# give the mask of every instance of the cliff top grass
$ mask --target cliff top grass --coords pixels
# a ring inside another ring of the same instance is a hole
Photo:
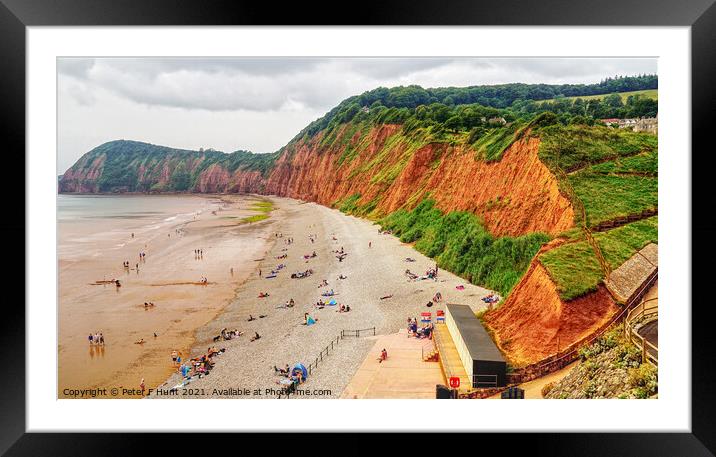
[[[598,286],[603,280],[604,276],[594,252],[588,242],[582,237],[580,241],[570,242],[541,254],[538,258],[556,285],[560,297],[564,300],[571,300],[596,290]],[[658,243],[658,216],[654,216],[607,231],[593,234],[598,243],[605,259],[612,270],[616,268],[649,243]]]

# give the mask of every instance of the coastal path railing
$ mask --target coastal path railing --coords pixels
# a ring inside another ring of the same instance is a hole
[[[369,331],[375,336],[375,326],[374,328],[351,330],[342,330],[340,334],[330,341],[325,348],[322,349],[317,357],[306,368],[310,377],[313,373],[313,372],[323,361],[324,357],[326,357],[337,347],[339,342],[348,336],[360,337],[362,331],[364,335],[367,335]],[[288,398],[290,395],[290,390],[283,394],[279,394],[278,398]]]
[[[633,344],[641,350],[642,356],[642,363],[648,362],[655,366],[658,366],[658,347],[651,343],[643,336],[639,334],[632,323],[640,322],[647,319],[651,320],[658,315],[658,297],[646,300],[642,300],[639,305],[630,310],[624,321],[625,337]]]
[[[622,322],[631,310],[640,303],[647,290],[655,283],[658,278],[658,270],[655,270],[646,281],[642,284],[629,301],[625,304],[623,308],[597,330],[590,335],[570,345],[565,349],[542,360],[522,368],[516,369],[507,374],[508,383],[513,384],[521,383],[535,379],[558,370],[568,365],[579,357],[579,350],[583,347],[591,344],[603,335],[616,324]]]
[[[372,332],[372,336],[376,336],[376,329],[377,328],[373,327],[371,328],[352,330],[342,330],[340,335],[341,339],[347,337],[360,337],[362,331],[364,335],[368,333],[368,332]]]

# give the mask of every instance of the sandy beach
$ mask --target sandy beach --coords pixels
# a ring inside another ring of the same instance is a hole
[[[117,215],[60,222],[58,241],[59,285],[58,394],[60,398],[71,397],[65,389],[101,388],[138,389],[142,377],[148,389],[162,383],[173,371],[169,354],[175,349],[187,354],[194,343],[195,330],[211,321],[234,296],[236,288],[255,270],[253,259],[260,258],[272,241],[269,236],[272,219],[250,224],[241,222],[243,218],[258,214],[249,205],[258,198],[238,196],[124,196],[106,200],[108,205],[126,205],[134,211],[131,216]],[[102,331],[105,345],[89,345],[88,334]],[[137,213],[137,205],[148,200],[161,209]],[[93,285],[98,280],[120,279],[121,288],[113,284]],[[138,393],[122,393],[118,397],[140,397]],[[207,277],[208,285],[198,284],[202,277]],[[145,308],[144,302],[152,302],[156,306]],[[141,251],[147,254],[142,260],[138,255]],[[202,255],[197,255],[194,249],[202,249]],[[129,268],[122,267],[125,261],[129,261]]]
[[[194,380],[186,386],[192,394],[175,396],[153,393],[152,396],[179,398],[229,397],[234,398],[276,398],[265,390],[278,387],[273,367],[300,362],[307,365],[344,330],[375,328],[378,335],[396,332],[406,326],[407,317],[420,317],[421,311],[437,312],[446,302],[468,304],[476,311],[486,306],[480,299],[491,292],[441,269],[437,280],[410,281],[405,274],[406,269],[421,275],[436,263],[391,235],[379,233],[379,226],[369,221],[345,215],[334,209],[289,199],[270,197],[278,209],[272,213],[270,229],[274,240],[263,260],[249,265],[251,272],[245,282],[237,289],[235,297],[217,317],[198,329],[191,357],[201,356],[212,346],[227,350],[214,358],[216,365],[208,376]],[[379,356],[368,353],[376,340],[372,336],[342,339],[313,373],[302,387],[311,391],[310,398],[338,398],[365,357]],[[352,307],[349,313],[337,313],[337,307],[314,308],[322,292],[334,289],[336,302]],[[242,336],[228,341],[213,342],[223,327],[245,332]],[[182,377],[175,373],[161,387],[167,389],[182,383]],[[291,273],[312,269],[313,275],[300,279],[291,279]],[[439,290],[443,302],[428,308],[427,304]],[[305,312],[318,320],[314,326],[303,325]],[[273,279],[265,277],[280,264],[286,264]],[[335,251],[342,249],[349,255],[341,262],[337,259]],[[294,308],[277,308],[290,299],[295,301]],[[249,341],[256,331],[262,336],[258,341]],[[266,317],[248,322],[249,315]],[[261,292],[269,292],[269,298],[258,298]],[[328,287],[318,287],[324,278],[328,283]],[[164,359],[168,366],[171,362],[167,352]],[[316,258],[303,259],[314,251]],[[463,284],[463,291],[455,288]]]

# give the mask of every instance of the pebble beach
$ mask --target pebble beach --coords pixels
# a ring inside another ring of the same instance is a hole
[[[273,367],[301,363],[308,367],[333,340],[334,346],[313,371],[302,387],[305,396],[312,398],[338,398],[364,359],[379,354],[368,354],[376,340],[370,330],[358,337],[339,338],[342,331],[375,328],[376,335],[394,333],[405,327],[408,317],[418,317],[426,310],[434,314],[449,302],[470,305],[476,312],[486,306],[480,299],[492,293],[441,269],[437,279],[409,280],[405,274],[406,268],[421,276],[436,263],[392,235],[380,233],[379,226],[370,221],[346,215],[334,209],[290,199],[270,197],[275,205],[269,219],[253,224],[267,235],[266,251],[262,256],[249,260],[251,272],[236,290],[236,295],[213,320],[195,330],[193,350],[183,358],[200,357],[212,346],[226,351],[214,357],[215,365],[207,377],[195,377],[188,383],[176,372],[149,397],[178,398],[166,392],[171,388],[185,384],[179,391],[179,398],[277,398],[269,389],[280,389]],[[231,339],[214,341],[223,328],[244,332],[241,336]],[[315,304],[320,299],[327,301],[334,298],[339,305],[316,309]],[[293,280],[291,273],[313,269],[313,275]],[[438,291],[442,294],[442,301],[430,307],[425,306]],[[304,325],[305,312],[318,321],[312,325]],[[352,311],[345,313],[336,312],[340,304],[349,305]],[[342,261],[337,260],[337,252],[342,248],[347,255]],[[332,289],[336,294],[332,297],[322,297],[322,293]],[[296,305],[291,308],[281,307],[292,298]],[[262,337],[257,341],[249,341],[256,332]],[[167,352],[165,362],[171,367],[171,358]],[[273,270],[277,272],[274,278],[266,278]],[[324,279],[329,286],[318,287]],[[259,298],[261,293],[268,293],[269,297]],[[315,252],[317,257],[304,258]],[[248,322],[250,314],[256,319]]]

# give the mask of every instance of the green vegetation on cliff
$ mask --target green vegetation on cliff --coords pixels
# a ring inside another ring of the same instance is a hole
[[[658,369],[648,363],[643,363],[641,359],[641,351],[626,339],[621,325],[609,331],[594,343],[579,350],[581,363],[559,382],[547,384],[541,392],[545,398],[556,399],[619,398],[646,399],[658,394]]]
[[[538,259],[545,267],[555,283],[561,298],[565,300],[570,300],[594,291],[603,279],[603,274],[596,256],[588,242],[580,237],[580,241],[566,243],[541,254]],[[608,231],[593,234],[598,244],[606,261],[613,270],[649,243],[658,243],[658,216],[643,219]]]
[[[506,295],[523,274],[533,256],[548,237],[542,234],[530,234],[520,237],[494,238],[475,215],[465,212],[441,213],[427,197],[426,181],[407,179],[408,185],[400,189],[400,210],[386,215],[382,199],[396,189],[392,187],[416,154],[422,153],[416,169],[432,172],[454,151],[474,151],[474,161],[500,161],[505,151],[515,142],[527,136],[540,138],[539,159],[557,176],[560,192],[574,204],[576,228],[560,235],[570,242],[543,255],[540,259],[557,284],[562,299],[572,299],[594,290],[603,278],[596,256],[580,228],[581,224],[599,231],[614,220],[628,216],[646,217],[658,211],[658,155],[656,135],[609,127],[596,123],[597,118],[656,114],[657,101],[637,93],[625,98],[611,93],[615,90],[656,90],[656,76],[611,79],[598,85],[555,86],[515,84],[461,88],[425,89],[415,86],[377,89],[345,100],[325,116],[311,124],[284,148],[272,154],[253,154],[242,150],[228,154],[212,150],[188,151],[132,141],[115,141],[103,144],[86,154],[60,182],[60,191],[139,192],[236,191],[285,193],[293,168],[302,166],[290,161],[300,148],[310,148],[310,154],[324,154],[319,165],[349,181],[348,192],[335,194],[333,206],[349,214],[378,220],[406,241],[416,242],[416,248],[437,260],[439,266]],[[645,243],[656,240],[656,217],[594,235],[610,265],[614,268]],[[602,95],[599,100],[582,100],[582,96]],[[361,197],[361,192],[374,196],[368,201]],[[251,218],[264,218],[264,212]],[[275,168],[280,157],[282,168]]]
[[[193,190],[201,173],[215,163],[231,173],[237,170],[257,171],[266,177],[278,157],[278,153],[266,154],[255,154],[244,151],[237,151],[229,154],[213,150],[195,151],[171,148],[135,141],[119,140],[105,143],[93,149],[82,158],[80,162],[87,163],[97,157],[104,157],[104,163],[101,175],[97,181],[98,191],[103,192],[123,191],[130,192],[163,191],[180,192]],[[168,165],[171,172],[167,180],[164,174],[164,165]]]
[[[499,292],[503,297],[507,296],[526,270],[531,260],[542,245],[550,239],[546,234],[535,233],[518,237],[494,237],[484,227],[476,216],[470,213],[455,211],[446,214],[435,208],[433,200],[425,199],[411,211],[400,209],[379,222],[384,229],[392,231],[402,242],[415,243],[415,248],[422,253],[436,260],[439,267],[450,271],[465,278],[471,282]]]

